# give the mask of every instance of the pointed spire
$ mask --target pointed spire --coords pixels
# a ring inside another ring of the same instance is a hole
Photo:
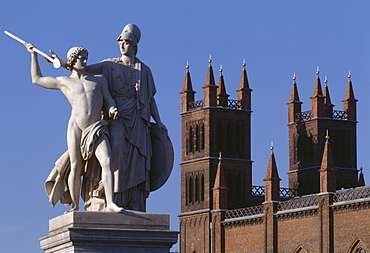
[[[215,86],[215,82],[213,70],[212,63],[212,56],[210,55],[208,60],[209,64],[206,78],[206,82],[204,87],[211,86]]]
[[[279,201],[280,199],[280,193],[279,195],[280,187],[280,183],[281,179],[279,178],[278,171],[276,164],[275,156],[273,150],[274,148],[272,144],[270,148],[271,152],[269,160],[265,179],[262,180],[265,182],[265,201]]]
[[[241,109],[251,110],[251,95],[252,89],[250,89],[247,75],[246,66],[246,62],[244,58],[242,66],[243,66],[240,82],[240,85],[238,90],[236,90],[238,94],[238,100],[240,101],[241,105]]]
[[[360,173],[358,182],[358,186],[365,186],[365,181],[363,172],[363,168],[361,166],[360,171]]]
[[[329,91],[329,87],[326,85],[325,84],[324,91],[324,97],[325,97],[324,101],[325,105],[330,105],[334,106],[331,102],[330,94]]]
[[[334,170],[334,162],[332,154],[332,152],[329,140],[330,138],[328,134],[328,130],[327,130],[325,138],[326,138],[323,155],[320,171],[323,171]]]
[[[214,189],[225,188],[226,186],[226,179],[224,175],[223,167],[222,162],[221,152],[220,152],[218,161],[219,160],[217,169],[216,174],[214,186]]]
[[[212,60],[211,55],[208,61],[209,63],[206,79],[206,82],[204,86],[201,88],[203,88],[204,98],[204,106],[207,107],[216,107],[217,105],[217,85],[216,87],[215,82],[212,65]]]
[[[345,98],[346,99],[342,100],[343,104],[343,111],[346,112],[348,121],[349,120],[353,120],[356,121],[357,115],[357,106],[356,104],[358,100],[356,99],[355,99],[352,82],[350,73],[349,71],[348,78],[348,82],[346,90]]]
[[[328,82],[326,75],[324,81],[325,85],[324,90],[324,97],[325,113],[325,117],[330,118],[334,117],[333,116],[333,109],[334,105],[331,102],[331,100],[328,85],[327,86]]]
[[[296,75],[294,72],[293,77],[293,81],[291,93],[290,98],[290,102],[300,102],[299,97],[296,81]]]
[[[317,75],[315,84],[314,88],[314,92],[313,97],[323,95],[322,90],[322,88],[319,73],[320,75],[319,68],[318,66],[317,69],[316,73]]]
[[[223,166],[222,164],[221,151],[219,155],[219,160],[215,178],[213,192],[213,209],[217,210],[218,209],[226,209],[228,204],[228,198],[227,200],[228,194],[228,188],[226,184],[226,179],[224,175]]]
[[[226,89],[224,81],[222,65],[220,67],[220,74],[218,84],[218,97],[219,101],[218,105],[224,107],[228,107],[228,99],[229,95],[226,93]]]
[[[208,68],[206,79],[206,83],[205,86],[210,86],[215,85],[215,81],[213,72],[213,68],[211,64],[211,62]]]
[[[324,102],[327,106],[327,104],[333,105],[331,103],[331,100],[329,91],[328,84],[327,86],[328,82],[326,75],[325,77],[324,84],[325,82],[324,90],[324,94],[323,94],[325,98]]]
[[[324,97],[322,92],[322,88],[320,79],[319,74],[319,69],[317,66],[317,70],[316,72],[317,76],[314,88],[314,92],[312,97],[310,97],[312,106],[312,118],[320,118],[325,117]]]
[[[242,67],[243,65],[242,73],[241,77],[240,82],[239,90],[236,91],[247,89],[245,90],[250,90],[249,83],[246,70],[246,62],[244,58],[243,61]]]
[[[329,140],[330,139],[329,134],[327,129],[326,131],[326,137],[325,135],[326,141],[322,159],[321,168],[319,169],[320,175],[320,192],[334,192],[336,189],[336,179],[335,175],[334,162],[332,154],[332,152]]]
[[[351,75],[349,71],[348,78],[348,82],[346,92],[345,99],[355,99],[352,83],[351,79]]]
[[[180,92],[181,96],[181,104],[182,112],[184,112],[188,111],[188,109],[189,103],[194,101],[194,94],[196,93],[193,89],[191,80],[189,68],[190,68],[188,63],[187,61],[186,68],[186,72],[184,82],[183,90]]]
[[[301,106],[302,102],[299,100],[299,96],[298,91],[296,80],[296,75],[294,72],[293,77],[293,82],[291,91],[290,100],[287,104],[288,106],[288,123],[296,122],[301,120],[301,115],[300,117],[301,111]]]
[[[265,179],[264,180],[264,181],[271,180],[281,180],[279,177],[277,168],[276,164],[275,157],[273,150],[274,150],[273,143],[272,143],[270,148],[271,152],[270,157],[268,164],[268,166]]]
[[[186,73],[184,83],[183,92],[186,92],[193,91],[193,90],[190,74],[190,70],[189,72],[190,67],[188,62],[187,61],[186,68]]]

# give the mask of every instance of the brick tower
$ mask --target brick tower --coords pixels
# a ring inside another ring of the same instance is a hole
[[[348,81],[346,93],[343,101],[343,111],[333,110],[334,106],[331,101],[326,79],[323,93],[318,70],[317,76],[314,88],[314,95],[310,97],[312,106],[311,110],[302,112],[295,77],[294,76],[290,100],[288,104],[289,151],[290,159],[289,184],[289,188],[294,189],[298,189],[298,194],[316,193],[320,191],[320,175],[318,171],[320,169],[325,143],[326,130],[330,134],[336,180],[336,189],[355,187],[358,186],[357,153],[356,150],[356,104],[357,100],[355,99],[350,75],[348,75]]]
[[[209,252],[211,231],[210,225],[214,217],[213,213],[218,210],[233,209],[247,206],[251,199],[252,177],[251,144],[251,91],[249,87],[246,69],[244,63],[239,88],[237,92],[237,100],[230,100],[226,90],[222,69],[216,86],[215,81],[210,59],[206,78],[206,82],[203,88],[203,99],[195,102],[195,93],[193,89],[188,65],[185,77],[184,86],[181,92],[182,146],[181,181],[181,213],[180,217],[181,243],[182,252],[199,252]],[[192,245],[186,245],[188,241],[193,241]],[[222,168],[219,160],[222,155]],[[223,178],[215,183],[216,175],[218,179]],[[194,245],[195,241],[200,244]]]

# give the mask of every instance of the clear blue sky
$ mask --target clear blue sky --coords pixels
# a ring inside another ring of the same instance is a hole
[[[198,91],[196,99],[201,99],[208,63],[208,56],[212,55],[216,79],[219,65],[223,65],[225,82],[231,99],[235,99],[244,58],[246,59],[250,85],[253,90],[252,139],[253,185],[262,185],[268,161],[270,141],[274,141],[277,164],[283,186],[287,186],[288,156],[287,123],[287,108],[294,71],[297,76],[298,89],[304,110],[309,110],[316,74],[316,66],[320,66],[321,78],[328,77],[332,101],[336,110],[341,110],[347,82],[347,72],[351,71],[355,94],[358,101],[358,165],[364,167],[365,179],[370,182],[369,142],[370,106],[370,2],[365,0],[349,1],[304,1],[290,0],[252,1],[248,0],[232,1],[197,1],[193,0],[151,1],[45,1],[10,1],[0,0],[0,48],[1,80],[0,91],[1,121],[0,167],[2,178],[0,200],[0,247],[2,252],[40,252],[38,238],[47,234],[48,220],[70,209],[59,204],[53,209],[46,198],[43,184],[55,161],[66,149],[66,129],[70,111],[68,102],[60,91],[47,90],[32,84],[29,72],[30,55],[22,45],[3,34],[6,29],[47,52],[50,48],[64,58],[68,49],[73,46],[84,46],[90,51],[89,64],[98,62],[104,59],[121,55],[115,40],[126,23],[136,23],[142,31],[138,57],[152,68],[158,92],[156,97],[162,120],[167,125],[175,150],[175,163],[171,177],[164,187],[150,195],[148,202],[148,212],[169,213],[171,217],[171,228],[177,231],[180,208],[180,177],[179,164],[181,160],[180,93],[183,85],[186,61],[189,61],[194,90]],[[64,68],[56,70],[49,64],[42,62],[41,67],[44,75],[58,76],[69,74]]]

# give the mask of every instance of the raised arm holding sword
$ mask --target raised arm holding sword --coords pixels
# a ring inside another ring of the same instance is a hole
[[[44,77],[41,72],[36,52],[43,56],[57,68],[61,66],[61,61],[56,57],[51,57],[36,48],[31,44],[24,41],[9,32],[3,31],[9,36],[25,45],[27,49],[31,54],[31,72],[32,82],[44,88],[61,90],[71,104],[72,110],[68,125],[67,135],[68,153],[69,159],[65,159],[69,165],[70,172],[66,174],[67,187],[69,191],[70,198],[72,205],[71,211],[75,211],[79,209],[79,202],[81,186],[81,177],[85,172],[85,163],[94,155],[97,159],[101,167],[101,177],[104,188],[106,200],[106,211],[122,212],[124,209],[117,206],[113,201],[113,192],[114,186],[113,173],[111,163],[111,151],[108,136],[107,122],[101,119],[101,111],[106,108],[111,118],[117,118],[118,115],[116,105],[109,92],[106,79],[101,75],[96,75],[89,73],[85,70],[88,56],[87,49],[80,47],[74,47],[70,49],[67,56],[68,58],[67,67],[72,72],[70,76],[48,77]],[[50,196],[50,200],[53,205],[66,193],[52,189],[53,194],[58,196]]]

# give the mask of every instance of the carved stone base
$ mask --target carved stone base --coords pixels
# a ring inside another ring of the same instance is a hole
[[[48,253],[60,253],[89,252],[93,253],[102,252],[145,252],[149,253],[153,252],[170,252],[170,248],[177,242],[178,232],[169,230],[169,215],[165,214],[156,214],[133,211],[127,211],[124,213],[78,211],[65,214],[57,217],[49,221],[49,235],[39,238],[41,249]]]

